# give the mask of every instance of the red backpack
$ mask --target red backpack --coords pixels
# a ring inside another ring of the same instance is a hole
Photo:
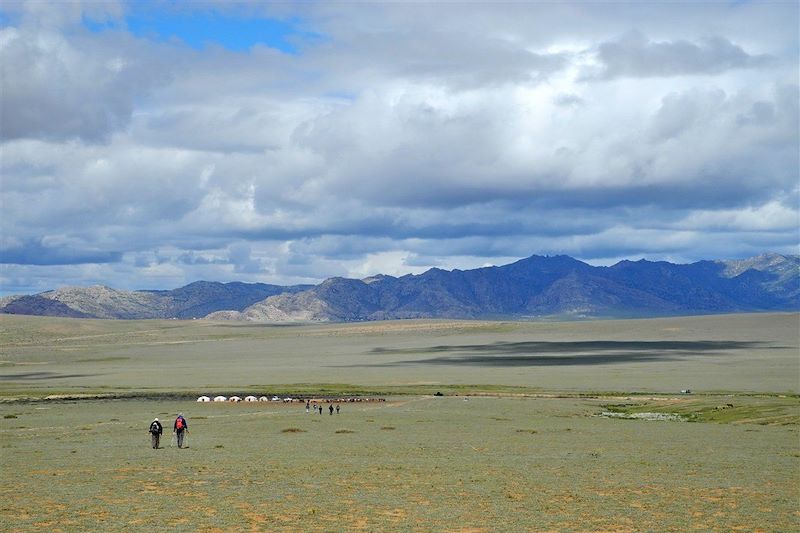
[[[176,429],[178,429],[179,430],[184,428],[184,419],[181,417],[180,417],[176,419]]]

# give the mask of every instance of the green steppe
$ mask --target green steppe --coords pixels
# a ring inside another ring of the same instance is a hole
[[[136,531],[167,527],[177,531],[789,531],[800,530],[800,317],[796,314],[758,314],[619,321],[539,322],[407,321],[297,326],[231,324],[200,321],[95,321],[0,315],[0,529],[12,531]],[[318,397],[357,396],[387,400],[341,404],[341,414],[307,414],[301,403],[197,404],[194,396],[250,393]],[[146,428],[155,415],[170,424],[179,410],[190,420],[189,448],[172,447],[168,426],[160,450],[150,449]],[[661,413],[672,420],[650,420]]]

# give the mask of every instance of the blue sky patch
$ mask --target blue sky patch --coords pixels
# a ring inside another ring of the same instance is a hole
[[[11,26],[15,26],[19,24],[19,15],[13,15],[0,9],[0,28],[2,28]]]
[[[160,41],[178,40],[195,49],[201,50],[210,45],[217,45],[236,52],[246,52],[256,45],[261,45],[276,49],[288,54],[297,54],[299,45],[303,42],[320,41],[321,35],[299,29],[302,20],[295,18],[285,20],[242,16],[237,14],[229,14],[211,10],[183,11],[158,11],[135,8],[125,16],[124,22],[110,21],[96,21],[85,18],[82,25],[91,31],[96,32],[118,29],[126,29],[137,37]]]

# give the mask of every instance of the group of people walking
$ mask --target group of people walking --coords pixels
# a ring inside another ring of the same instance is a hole
[[[173,424],[173,432],[176,438],[178,448],[183,448],[188,430],[188,424],[182,413],[179,413]],[[153,449],[159,449],[161,435],[163,434],[163,426],[157,417],[151,423],[148,430],[151,435],[151,444]],[[340,409],[339,403],[335,406],[329,402],[328,407],[329,414],[333,416],[334,412],[339,415]],[[313,408],[316,413],[323,414],[323,406],[314,403]],[[306,412],[309,413],[312,406],[309,400],[306,404]]]
[[[178,448],[183,448],[186,435],[188,432],[188,424],[182,413],[179,413],[173,424],[173,433],[175,434]],[[163,432],[163,427],[158,418],[156,418],[150,423],[149,432],[151,435],[151,443],[153,449],[159,449],[160,439]]]
[[[329,403],[328,408],[330,415],[333,415],[335,409],[336,414],[339,414],[340,410],[340,406],[337,404],[334,408],[333,404]],[[323,405],[318,405],[314,402],[313,407],[315,413],[319,412],[320,416],[323,412]],[[306,413],[309,413],[312,406],[311,401],[307,401],[306,406]]]

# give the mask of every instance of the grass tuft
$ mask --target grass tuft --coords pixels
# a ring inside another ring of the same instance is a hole
[[[305,432],[307,431],[299,428],[291,427],[293,428],[287,428],[282,430],[282,433],[300,433]]]

